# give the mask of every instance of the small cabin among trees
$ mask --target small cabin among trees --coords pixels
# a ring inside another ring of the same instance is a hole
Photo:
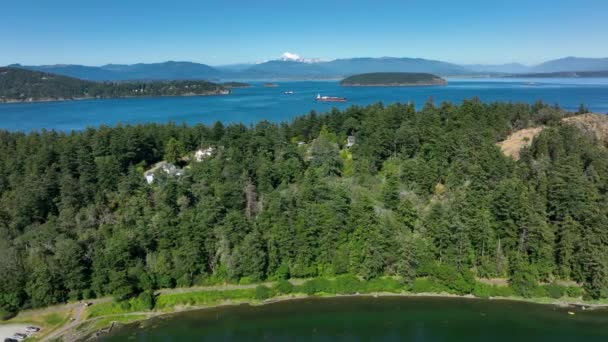
[[[347,148],[351,148],[355,144],[356,140],[354,135],[350,135],[347,137],[347,141],[346,146]]]
[[[152,184],[155,180],[155,176],[160,172],[162,172],[172,177],[179,177],[184,174],[184,170],[179,168],[175,165],[171,163],[165,161],[161,161],[153,166],[150,170],[146,171],[144,174],[145,179],[148,184]]]

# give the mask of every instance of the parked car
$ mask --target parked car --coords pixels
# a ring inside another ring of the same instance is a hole
[[[18,342],[18,340],[11,338],[6,338],[5,337],[4,342]]]
[[[26,327],[26,332],[36,332],[40,331],[40,328],[38,327],[33,326],[30,326]]]

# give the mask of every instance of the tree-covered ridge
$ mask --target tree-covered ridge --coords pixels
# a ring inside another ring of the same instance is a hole
[[[92,82],[64,76],[16,68],[0,68],[0,102],[14,102],[64,100],[88,98],[106,98],[152,96],[175,96],[228,94],[229,90],[220,85],[204,81],[141,82],[107,83]]]
[[[221,84],[223,86],[227,88],[246,88],[251,87],[251,84],[240,82],[230,81],[232,82],[225,82]]]
[[[380,72],[376,73],[369,73],[354,75],[343,79],[340,84],[343,86],[413,86],[436,85],[444,85],[448,83],[442,78],[433,74],[423,73],[397,72]]]
[[[459,105],[427,103],[419,112],[411,105],[354,107],[321,115],[312,113],[283,124],[261,122],[251,128],[240,124],[204,126],[157,124],[92,128],[79,132],[0,132],[0,306],[5,312],[24,307],[47,305],[76,298],[111,295],[124,298],[150,289],[219,282],[356,274],[368,280],[383,275],[396,275],[407,281],[430,274],[458,288],[472,277],[508,277],[517,293],[530,297],[538,283],[572,279],[583,284],[587,297],[608,297],[608,152],[572,126],[560,123],[566,112],[541,104],[482,103],[471,99]],[[181,177],[162,177],[151,185],[144,183],[143,170],[178,151],[192,151],[205,146],[217,146],[216,153],[200,162],[192,162]],[[516,130],[537,125],[547,126],[530,147],[522,151],[518,162],[504,156],[495,144]],[[355,146],[345,149],[346,136],[355,135]]]

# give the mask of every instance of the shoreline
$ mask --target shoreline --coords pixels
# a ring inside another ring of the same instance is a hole
[[[478,300],[522,302],[541,305],[552,305],[560,307],[585,307],[585,310],[595,310],[608,309],[608,304],[599,304],[579,302],[573,302],[556,299],[551,299],[547,302],[541,298],[507,297],[491,297],[485,298],[481,297],[477,297],[471,294],[461,295],[445,293],[441,293],[425,292],[421,293],[405,292],[395,292],[381,291],[379,292],[344,294],[335,294],[323,293],[312,295],[297,293],[272,297],[264,300],[229,300],[225,303],[203,306],[176,306],[176,310],[168,312],[156,311],[149,311],[149,313],[157,313],[153,316],[161,316],[184,312],[208,309],[227,306],[247,304],[252,306],[263,305],[300,299],[321,298],[338,298],[361,297],[397,297],[412,298],[416,297],[433,298],[467,299]]]
[[[172,307],[170,311],[157,310],[142,312],[126,313],[103,316],[93,318],[87,321],[94,322],[112,317],[139,316],[145,315],[146,317],[123,323],[111,320],[112,328],[120,328],[127,325],[140,324],[155,318],[165,317],[190,312],[242,305],[257,306],[267,305],[298,300],[313,299],[354,298],[388,298],[392,297],[407,298],[433,298],[456,299],[478,300],[527,303],[546,306],[551,305],[561,308],[570,308],[578,310],[608,310],[608,304],[602,304],[586,303],[578,301],[566,301],[555,299],[548,301],[544,298],[502,297],[489,297],[487,298],[477,297],[471,294],[462,295],[443,293],[381,292],[372,292],[368,293],[340,294],[333,294],[323,293],[312,295],[298,293],[287,295],[281,295],[263,300],[248,299],[238,300],[228,300],[210,305],[179,305]],[[76,339],[86,338],[89,339],[96,339],[103,335],[108,333],[107,326],[100,329],[90,330],[79,333]]]
[[[196,97],[217,96],[221,96],[230,95],[231,93],[230,89],[226,89],[228,90],[215,93],[201,94],[193,94],[171,95],[155,95],[133,96],[102,97],[88,97],[66,98],[44,98],[32,100],[33,99],[19,100],[12,99],[6,100],[0,100],[0,104],[21,104],[38,103],[61,102],[81,101],[90,100],[100,100],[121,99],[144,98],[151,98],[174,97]]]
[[[48,334],[40,335],[40,341],[50,341],[60,337],[67,341],[77,341],[101,336],[108,332],[107,328],[112,325],[115,329],[130,324],[141,323],[157,317],[164,317],[194,311],[241,305],[257,306],[296,300],[310,299],[370,297],[377,298],[382,297],[468,299],[477,300],[522,302],[541,305],[552,305],[564,309],[570,308],[574,311],[583,310],[608,310],[608,303],[591,303],[585,302],[581,299],[564,297],[560,299],[553,299],[545,297],[524,298],[515,296],[511,297],[477,297],[471,294],[461,295],[446,293],[423,292],[419,293],[409,292],[396,292],[381,291],[377,292],[341,294],[320,292],[313,295],[301,293],[282,294],[262,300],[253,298],[227,299],[206,305],[186,304],[178,304],[168,307],[162,307],[146,311],[119,312],[106,314],[88,318],[86,312],[86,307],[83,302],[72,303],[20,313],[18,320],[11,320],[0,323],[0,327],[16,323],[37,325],[33,320],[27,318],[42,312],[52,312],[66,309],[70,312],[63,323],[47,330]],[[248,285],[228,285],[228,289],[223,286],[178,289],[177,292],[162,290],[154,292],[158,295],[176,293],[200,293],[220,291],[229,291],[235,287],[250,289],[260,285],[270,287],[273,283],[264,283]],[[94,307],[112,301],[109,296],[91,301]],[[68,321],[69,317],[77,317],[77,319]]]

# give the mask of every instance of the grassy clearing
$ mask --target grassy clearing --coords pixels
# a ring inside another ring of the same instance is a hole
[[[66,310],[64,311],[51,313],[37,314],[27,314],[20,315],[6,322],[7,323],[24,323],[39,326],[46,330],[56,328],[64,324],[68,321],[70,316],[71,310]]]
[[[53,313],[44,317],[44,320],[46,324],[50,326],[54,326],[62,324],[66,319],[66,317],[62,317],[61,315],[57,313]]]
[[[205,306],[216,305],[228,301],[255,300],[256,298],[256,289],[238,289],[236,290],[212,291],[201,291],[185,293],[180,293],[162,294],[157,297],[155,308],[158,310],[166,311],[177,306]]]
[[[121,314],[135,312],[143,312],[152,310],[154,306],[152,297],[147,293],[143,293],[138,296],[125,301],[116,302],[116,301],[101,303],[91,306],[86,309],[86,317],[91,318],[109,315]]]
[[[21,313],[17,316],[5,322],[6,323],[28,323],[33,325],[37,325],[44,328],[53,328],[64,324],[69,319],[72,309],[59,310],[61,311],[51,312],[25,311]]]
[[[96,304],[86,309],[86,318],[93,318],[102,316],[120,314],[132,312],[130,307],[127,307],[118,302],[108,302],[104,303]]]

